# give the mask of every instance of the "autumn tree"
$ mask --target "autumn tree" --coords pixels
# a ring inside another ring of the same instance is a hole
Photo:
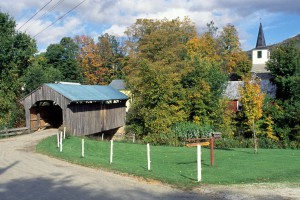
[[[78,54],[76,56],[77,61],[79,62],[83,70],[84,75],[86,78],[86,82],[89,84],[101,84],[100,78],[100,67],[102,64],[102,60],[99,54],[99,47],[95,44],[94,39],[89,36],[81,35],[82,36],[77,36],[75,37],[75,41],[79,48],[78,50]]]
[[[246,123],[251,130],[252,130],[253,136],[255,153],[257,153],[257,142],[256,125],[257,121],[262,117],[263,112],[262,108],[263,108],[264,93],[261,93],[260,86],[259,82],[258,82],[254,80],[251,81],[247,80],[245,81],[244,82],[244,87],[240,89],[241,98],[241,102],[243,107],[243,112],[246,118]]]
[[[187,52],[186,43],[197,34],[194,24],[187,18],[181,20],[177,18],[173,20],[162,20],[140,19],[125,31],[129,39],[126,41],[129,58],[128,64],[125,68],[127,78],[127,82],[133,94],[133,102],[128,119],[129,123],[129,127],[135,127],[135,130],[140,130],[139,135],[148,135],[145,140],[157,143],[164,143],[170,140],[169,134],[171,125],[178,122],[187,120],[188,115],[186,112],[184,103],[185,95],[181,82],[182,76],[187,73],[187,65],[186,60]]]
[[[114,36],[107,34],[105,34],[98,37],[98,42],[94,41],[94,39],[89,36],[83,35],[75,37],[75,42],[79,45],[79,50],[77,56],[77,60],[83,68],[84,74],[87,79],[87,83],[92,84],[108,85],[114,78],[122,78],[122,69],[123,53],[121,49],[120,44]]]
[[[212,37],[211,33],[207,32],[208,33],[205,33],[188,41],[187,46],[188,55],[192,58],[197,58],[203,61],[218,62],[219,62],[221,58],[217,50],[217,41]]]
[[[246,77],[250,75],[251,66],[251,62],[246,53],[241,49],[237,30],[236,29],[233,25],[228,24],[224,27],[220,34],[218,38],[218,48],[219,54],[221,57],[223,61],[223,68],[224,72],[237,75],[241,78],[246,76]]]

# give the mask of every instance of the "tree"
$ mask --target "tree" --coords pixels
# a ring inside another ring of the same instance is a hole
[[[23,75],[22,80],[24,91],[22,93],[27,94],[31,92],[40,86],[45,83],[53,83],[57,81],[63,80],[62,72],[58,69],[47,65],[47,61],[43,54],[41,54],[39,55],[34,56],[32,63],[26,70],[24,76]]]
[[[77,61],[79,62],[82,67],[84,75],[88,84],[102,84],[101,80],[100,67],[101,66],[103,61],[102,60],[100,56],[99,50],[99,46],[95,45],[94,39],[88,36],[83,35],[81,36],[77,36],[75,37],[75,41],[79,48],[78,53],[76,57]]]
[[[288,43],[278,46],[276,49],[272,51],[270,59],[267,64],[267,68],[270,70],[272,77],[274,78],[270,80],[276,85],[276,98],[279,100],[278,103],[282,108],[285,112],[283,113],[283,117],[281,120],[280,118],[274,122],[278,128],[277,129],[277,134],[281,135],[285,135],[284,140],[288,142],[290,140],[300,140],[300,89],[299,85],[300,77],[300,50],[296,47],[294,43]]]
[[[257,142],[256,127],[256,123],[262,116],[263,112],[262,108],[263,106],[264,94],[260,92],[260,86],[258,82],[254,80],[250,81],[245,79],[244,83],[244,87],[240,89],[241,98],[241,102],[243,107],[243,112],[247,119],[246,123],[250,128],[252,130],[253,136],[255,153],[257,153]]]
[[[119,41],[118,41],[116,37],[106,33],[98,37],[98,41],[97,45],[99,46],[99,52],[101,57],[103,61],[103,67],[107,68],[110,72],[111,76],[109,77],[108,78],[108,83],[109,81],[110,83],[113,78],[122,78],[123,76],[122,69],[123,65],[124,53]]]
[[[7,14],[0,12],[0,81],[0,102],[1,100],[0,109],[0,129],[4,127],[11,127],[18,126],[21,122],[22,110],[23,110],[18,102],[22,94],[21,89],[22,83],[21,78],[26,70],[30,64],[32,55],[37,52],[35,41],[26,34],[19,32],[15,30],[16,25],[14,20]]]
[[[158,143],[163,143],[168,136],[171,125],[187,119],[187,115],[184,104],[185,94],[181,84],[181,79],[183,75],[187,73],[187,65],[186,61],[187,53],[186,42],[195,36],[196,32],[194,24],[189,19],[185,18],[184,20],[175,19],[170,21],[165,19],[161,20],[139,19],[130,27],[126,31],[128,38],[126,42],[128,51],[129,58],[128,65],[124,68],[127,76],[126,81],[133,94],[133,102],[128,119],[130,126],[142,132],[138,133],[142,136],[148,136],[143,138],[148,141]]]
[[[220,55],[223,60],[223,68],[224,72],[238,75],[240,78],[245,76],[246,77],[250,75],[251,65],[250,59],[248,57],[245,52],[241,49],[239,41],[238,33],[234,26],[229,24],[223,28],[218,39],[218,50]]]
[[[48,66],[57,69],[61,72],[62,76],[62,81],[79,82],[83,82],[84,80],[82,73],[82,69],[81,68],[77,62],[76,57],[78,51],[78,47],[76,43],[72,39],[68,37],[63,37],[65,38],[62,38],[59,44],[52,44],[48,46],[46,51],[45,53],[45,57],[47,61]]]
[[[122,78],[122,63],[124,56],[119,43],[115,37],[108,34],[105,34],[98,37],[98,42],[95,42],[93,38],[84,35],[75,37],[75,41],[79,47],[79,52],[78,50],[77,58],[78,62],[82,65],[84,73],[86,77],[89,84],[95,84],[106,85],[110,83],[114,78]]]
[[[220,101],[223,90],[227,79],[227,75],[223,73],[223,72],[218,62],[208,62],[203,60],[197,59],[193,59],[189,66],[193,69],[186,75],[182,79],[182,85],[185,90],[186,94],[186,104],[185,104],[188,109],[189,119],[194,122],[201,125],[216,125],[219,117]]]
[[[272,81],[276,86],[276,98],[283,101],[291,99],[300,99],[300,90],[298,84],[300,80],[300,49],[296,48],[294,43],[288,43],[278,47],[273,51],[272,51],[270,59],[267,64],[267,67],[270,71],[273,77]]]
[[[192,38],[192,39],[188,41],[187,46],[188,55],[192,58],[196,58],[195,57],[204,61],[217,62],[219,62],[221,58],[217,51],[217,44],[216,40],[212,37],[210,33],[204,33],[198,37]]]

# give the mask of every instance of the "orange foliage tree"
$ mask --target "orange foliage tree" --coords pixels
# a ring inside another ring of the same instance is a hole
[[[116,68],[119,69],[120,58],[122,58],[121,54],[118,50],[118,45],[119,45],[114,37],[107,34],[104,34],[98,38],[98,42],[95,42],[94,39],[89,36],[83,35],[75,37],[75,42],[79,45],[79,50],[77,56],[77,60],[81,65],[83,69],[88,84],[95,84],[106,85],[110,83],[112,79],[116,76]]]
[[[94,39],[89,36],[81,35],[82,36],[77,36],[75,37],[75,41],[79,46],[79,50],[77,56],[77,60],[81,65],[83,69],[84,74],[87,79],[87,83],[90,84],[100,84],[102,83],[101,78],[99,75],[101,71],[100,66],[102,65],[102,61],[100,56],[99,53],[99,49],[97,45],[95,44]]]

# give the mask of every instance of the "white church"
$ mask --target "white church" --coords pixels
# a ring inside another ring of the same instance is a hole
[[[271,83],[270,80],[272,77],[269,71],[267,70],[266,65],[267,61],[269,61],[270,57],[270,52],[267,46],[266,45],[264,34],[262,24],[260,23],[257,39],[256,46],[252,51],[252,67],[251,71],[252,77],[260,82],[261,91],[271,96],[271,97],[275,97],[276,93],[276,86]],[[231,100],[230,103],[233,110],[238,111],[240,110],[241,106],[240,101],[239,103],[240,96],[239,91],[239,87],[243,87],[244,83],[243,81],[229,81],[225,90],[223,96]]]

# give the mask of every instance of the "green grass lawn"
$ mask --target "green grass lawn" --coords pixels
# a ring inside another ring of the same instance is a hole
[[[152,179],[177,186],[191,188],[203,183],[214,184],[231,184],[250,183],[273,182],[300,182],[300,150],[268,149],[259,149],[258,154],[254,154],[252,149],[215,149],[215,166],[210,168],[210,150],[207,148],[202,148],[202,183],[197,183],[197,160],[196,147],[191,148],[183,147],[151,146],[151,171],[147,171],[147,149],[146,145],[128,143],[114,142],[114,150],[113,163],[109,165],[110,142],[85,139],[85,157],[81,159],[81,138],[73,137],[64,140],[63,145],[63,152],[59,152],[56,141],[56,136],[52,136],[40,142],[37,146],[37,151],[42,153],[78,164],[98,168],[106,168],[106,169],[143,177],[147,179]]]

